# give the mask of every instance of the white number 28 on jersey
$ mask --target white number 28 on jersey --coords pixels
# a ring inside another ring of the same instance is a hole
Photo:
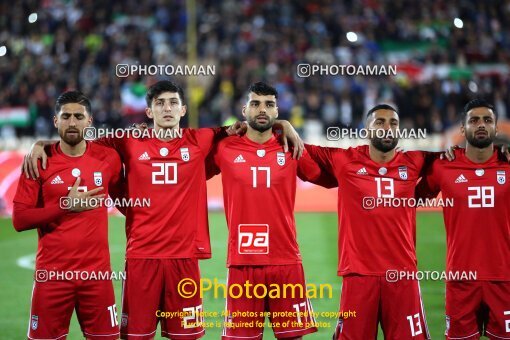
[[[494,186],[482,186],[480,187],[468,187],[468,191],[475,193],[468,196],[468,208],[485,208],[494,207]]]

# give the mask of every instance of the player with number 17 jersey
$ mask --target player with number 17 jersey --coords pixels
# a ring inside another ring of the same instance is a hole
[[[217,150],[214,154],[214,162],[222,174],[222,179],[225,211],[229,230],[227,263],[229,284],[243,284],[248,281],[251,285],[264,284],[268,287],[272,284],[277,284],[283,292],[285,285],[305,286],[305,282],[301,255],[298,247],[294,214],[294,206],[296,190],[296,177],[329,187],[336,186],[336,181],[330,176],[325,176],[317,165],[306,152],[299,161],[292,159],[289,152],[284,153],[276,135],[262,145],[252,141],[246,135],[241,137],[230,137],[218,143]],[[224,339],[243,337],[257,339],[262,331],[262,327],[230,327],[235,324],[256,320],[261,324],[265,323],[263,313],[267,312],[284,315],[286,313],[294,314],[298,311],[304,314],[297,317],[272,317],[273,331],[277,338],[303,335],[317,331],[315,320],[311,314],[313,310],[309,299],[298,294],[294,296],[290,293],[284,298],[254,299],[243,296],[236,298],[227,297],[227,311],[238,315],[244,312],[256,313],[257,317],[227,317],[223,333]],[[277,324],[283,325],[287,322],[289,327],[275,326]]]

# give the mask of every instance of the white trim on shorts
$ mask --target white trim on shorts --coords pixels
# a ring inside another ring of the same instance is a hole
[[[96,334],[88,333],[84,331],[83,332],[84,334],[93,336],[97,337],[112,336],[116,335],[120,335],[120,332],[118,332],[110,334]]]
[[[489,334],[490,335],[499,339],[510,339],[510,337],[504,337],[498,336],[486,330],[485,329],[485,333]]]
[[[468,336],[462,337],[453,337],[447,336],[447,339],[451,340],[455,340],[466,339],[470,338],[478,334],[479,336],[479,331],[476,332]]]
[[[420,303],[422,316],[424,321],[424,325],[427,339],[431,339],[427,323],[426,318],[426,316],[423,302],[421,293],[421,289],[419,281],[417,281],[418,290]]]
[[[156,333],[157,329],[156,329],[150,333],[142,334],[137,334],[127,333],[123,333],[121,332],[120,336],[124,335],[131,336],[146,336],[151,335]]]
[[[165,331],[162,330],[161,333],[164,333],[173,336],[186,336],[197,335],[205,332],[205,329],[202,329],[201,331],[193,333],[172,333]]]

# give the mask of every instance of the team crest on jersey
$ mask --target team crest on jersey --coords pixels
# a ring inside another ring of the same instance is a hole
[[[505,171],[497,171],[497,180],[498,184],[502,185],[505,184],[506,180],[506,176]]]
[[[102,173],[100,172],[94,172],[94,182],[96,186],[101,186],[103,182],[102,179]]]
[[[31,328],[32,330],[36,330],[38,327],[38,316],[36,315],[32,315],[31,318]]]
[[[180,148],[181,156],[182,160],[186,162],[190,160],[190,158],[189,149],[187,148]]]
[[[398,169],[399,175],[402,180],[406,180],[408,179],[407,166],[400,166]]]
[[[121,320],[121,327],[127,327],[128,319],[128,315],[126,313],[122,313]]]
[[[258,155],[256,156],[263,157],[264,157],[266,152],[265,151],[264,149],[259,149],[261,150],[257,150],[256,154]]]
[[[277,164],[281,166],[285,165],[285,153],[281,152],[277,152]]]

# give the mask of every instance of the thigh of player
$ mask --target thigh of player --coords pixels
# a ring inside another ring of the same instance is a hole
[[[316,320],[313,314],[313,309],[310,301],[306,295],[306,284],[304,272],[302,264],[295,264],[291,265],[267,266],[266,285],[271,291],[271,284],[276,284],[279,288],[279,296],[268,296],[268,309],[270,321],[276,338],[279,339],[299,337],[311,333],[317,332]]]
[[[453,339],[457,338],[468,339],[478,339],[480,335],[478,316],[481,307],[482,297],[482,287],[480,282],[472,281],[448,281],[446,284],[446,329],[445,334],[447,339]]]
[[[242,339],[257,340],[262,339],[265,321],[266,303],[265,298],[254,298],[252,289],[249,293],[252,298],[249,298],[245,289],[245,283],[250,283],[252,287],[258,284],[265,284],[265,266],[232,266],[228,268],[227,281],[227,293],[224,322],[222,336],[222,340]]]
[[[49,281],[45,282],[34,282],[32,294],[30,317],[28,331],[28,337],[32,339],[54,339],[65,338],[68,332],[70,321],[75,305],[75,286],[73,281]]]
[[[164,268],[160,259],[127,259],[125,265],[126,279],[123,283],[122,300],[121,329],[121,339],[138,339],[136,340],[150,339],[155,336],[158,319],[156,314],[161,308],[163,296]]]
[[[164,311],[178,313],[176,317],[169,317],[161,319],[162,336],[173,339],[198,339],[205,335],[204,324],[204,311],[199,289],[200,287],[200,271],[197,259],[167,259],[162,261],[164,268],[165,275],[164,286],[164,302],[162,308]]]
[[[118,339],[119,335],[119,330],[113,285],[111,280],[90,280],[86,281],[78,281],[76,292],[77,296],[76,303],[76,307],[77,317],[85,337],[88,339]]]
[[[339,315],[333,339],[375,339],[377,335],[379,315],[380,289],[380,278],[375,276],[348,275],[343,277],[341,294]]]
[[[506,281],[488,281],[483,283],[483,299],[489,310],[489,316],[486,328],[486,335],[494,338],[505,339],[510,339],[510,282]]]
[[[381,278],[381,323],[385,338],[392,339],[430,339],[419,283],[417,280],[401,280],[394,282],[387,282],[385,278]]]

